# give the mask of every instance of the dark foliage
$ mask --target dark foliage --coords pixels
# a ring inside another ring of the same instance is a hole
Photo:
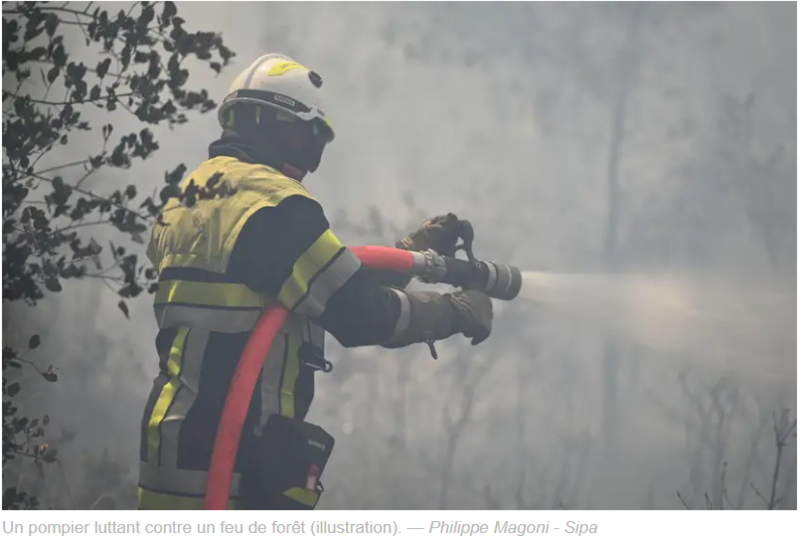
[[[2,28],[3,46],[3,302],[34,305],[46,295],[62,291],[65,280],[94,277],[114,289],[120,297],[119,308],[128,317],[126,299],[155,291],[156,271],[140,262],[134,246],[106,246],[83,234],[86,227],[102,227],[128,234],[132,243],[141,245],[144,233],[159,216],[167,199],[174,197],[189,205],[198,198],[215,197],[214,191],[193,189],[184,194],[177,188],[187,169],[182,164],[165,174],[165,184],[158,193],[142,199],[136,186],[114,187],[106,193],[85,189],[84,182],[99,170],[129,169],[160,149],[149,127],[163,122],[171,126],[187,122],[192,112],[206,113],[217,108],[206,90],[188,87],[189,65],[205,64],[218,74],[235,54],[225,46],[220,35],[212,32],[189,32],[174,3],[138,2],[115,14],[89,5],[76,10],[70,3],[4,3]],[[57,461],[57,450],[46,442],[47,417],[30,420],[19,411],[25,391],[21,371],[30,368],[51,384],[59,379],[55,364],[45,369],[28,357],[40,344],[40,335],[33,335],[25,350],[10,344],[3,345],[3,465],[13,458],[28,457],[39,467]],[[63,164],[39,166],[52,151],[68,147],[78,133],[96,131],[99,142],[97,152]],[[127,113],[142,125],[138,131],[117,136],[112,123],[95,126],[85,119],[87,109],[107,112],[109,117]],[[36,508],[37,499],[13,487],[3,489],[3,509]],[[72,48],[67,44],[83,39],[85,46]]]

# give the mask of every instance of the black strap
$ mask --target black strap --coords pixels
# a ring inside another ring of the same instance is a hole
[[[316,371],[321,371],[325,373],[329,373],[333,370],[333,365],[331,362],[324,358],[322,349],[312,344],[313,343],[304,342],[300,347],[298,351],[298,357],[303,364]]]

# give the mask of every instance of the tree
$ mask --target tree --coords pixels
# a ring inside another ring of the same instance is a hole
[[[119,309],[128,317],[126,299],[155,291],[156,270],[140,263],[134,245],[105,247],[86,230],[126,233],[133,244],[140,244],[149,225],[158,220],[163,206],[172,196],[189,205],[196,199],[210,196],[190,188],[183,192],[177,187],[187,169],[182,164],[166,174],[161,193],[140,199],[136,185],[113,186],[106,193],[87,189],[84,182],[99,171],[129,168],[155,154],[160,147],[149,127],[165,123],[171,127],[189,121],[189,114],[210,112],[217,106],[205,89],[190,89],[188,83],[190,65],[200,62],[218,74],[234,55],[214,32],[189,32],[174,3],[137,2],[116,14],[89,4],[77,8],[71,3],[58,4],[28,2],[3,4],[3,306],[34,305],[46,296],[62,292],[64,280],[92,278],[101,280],[120,296]],[[48,382],[58,381],[57,360],[45,368],[27,355],[40,345],[40,335],[31,336],[25,351],[5,341],[3,347],[3,465],[17,457],[30,458],[39,467],[57,461],[57,451],[44,440],[49,418],[33,419],[24,416],[25,368],[31,368]],[[110,122],[98,127],[86,120],[93,110],[106,119],[129,115],[142,125],[141,131],[114,138],[114,126]],[[3,508],[35,508],[38,501],[11,485],[3,492]],[[89,134],[99,134],[100,148],[94,155],[82,155],[75,145]],[[52,164],[54,156],[68,153],[76,159]]]

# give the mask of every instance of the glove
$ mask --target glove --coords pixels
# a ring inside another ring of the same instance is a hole
[[[476,345],[486,340],[491,334],[493,315],[493,307],[491,298],[482,292],[478,291],[466,290],[468,291],[460,291],[444,296],[449,296],[451,304],[456,308],[456,325],[457,331],[462,333],[466,337],[472,339],[471,344]]]
[[[395,244],[396,248],[413,251],[422,251],[431,249],[442,255],[453,256],[457,245],[460,231],[459,220],[455,214],[450,213],[425,220],[417,230]],[[389,270],[367,270],[367,274],[384,286],[404,289],[411,282],[411,274],[397,272]]]
[[[433,250],[442,255],[453,256],[457,245],[460,231],[459,219],[455,214],[450,213],[425,220],[418,229],[407,237],[397,242],[396,247],[402,249],[416,251]]]
[[[472,345],[476,345],[488,338],[491,332],[493,313],[492,300],[480,291],[459,291],[454,293],[440,294],[428,291],[416,292],[406,292],[395,290],[401,301],[401,313],[393,338],[385,346],[390,348],[403,347],[411,344],[444,339],[458,333],[472,339]]]
[[[454,214],[450,213],[425,220],[417,230],[395,244],[396,248],[413,251],[422,251],[431,249],[442,255],[453,256],[459,237],[459,218]],[[402,289],[408,286],[412,278],[410,274],[396,272],[389,270],[368,270],[368,274],[384,286]]]

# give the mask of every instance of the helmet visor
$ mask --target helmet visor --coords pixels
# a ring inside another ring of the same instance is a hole
[[[329,119],[325,115],[323,111],[316,106],[309,106],[295,99],[285,95],[269,91],[253,89],[241,89],[227,96],[223,102],[223,108],[226,103],[255,103],[270,106],[290,113],[304,121],[313,121],[318,132],[326,137],[326,144],[334,140],[334,133]]]

